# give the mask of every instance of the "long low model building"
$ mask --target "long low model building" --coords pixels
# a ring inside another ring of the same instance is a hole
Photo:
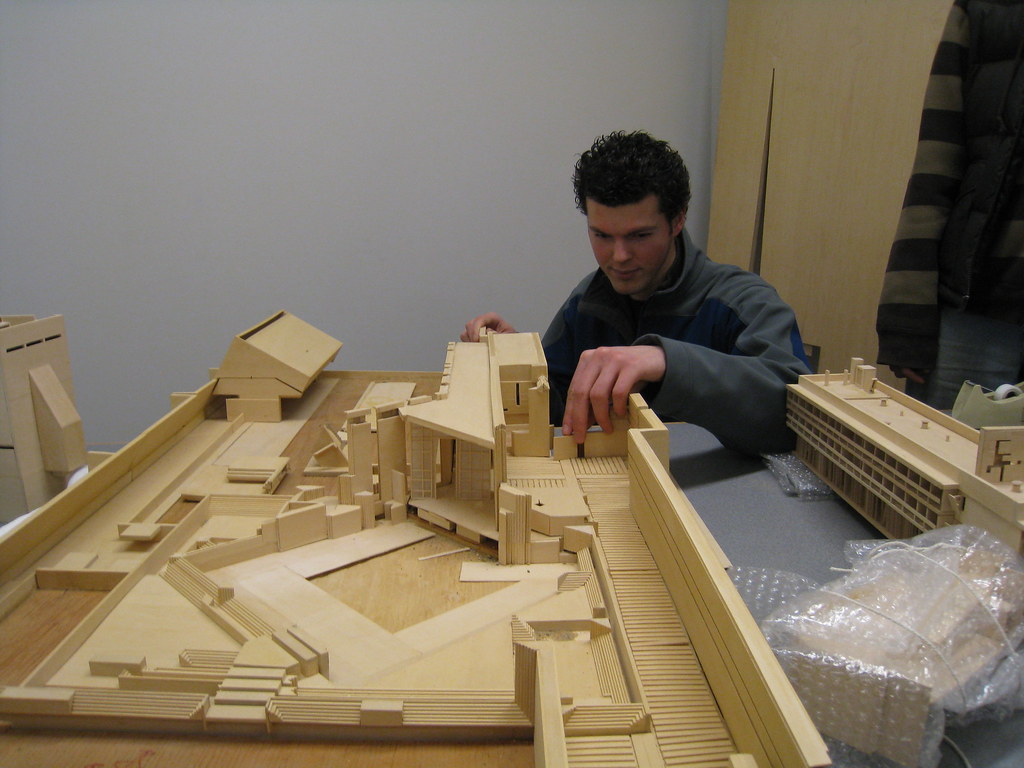
[[[854,357],[846,372],[806,375],[789,388],[788,422],[798,437],[797,454],[841,496],[889,538],[905,538],[948,524],[970,524],[988,530],[1021,554],[1024,549],[1024,426],[973,428],[910,397],[876,378],[875,368]]]

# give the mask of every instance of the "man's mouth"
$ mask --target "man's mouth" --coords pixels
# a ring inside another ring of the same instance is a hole
[[[628,280],[638,274],[639,270],[635,269],[623,270],[617,269],[613,269],[609,271],[612,276],[620,280]]]

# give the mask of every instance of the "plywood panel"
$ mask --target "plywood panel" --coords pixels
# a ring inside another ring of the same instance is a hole
[[[788,10],[784,2],[748,2],[744,0],[732,0],[729,5],[713,182],[708,242],[708,253],[714,260],[750,269],[761,215],[760,202],[765,152],[767,148],[774,70]]]
[[[760,272],[795,309],[805,341],[822,347],[820,369],[840,370],[852,355],[875,359],[874,321],[877,298],[912,161],[927,75],[949,6],[948,0],[910,0],[898,3],[839,0],[823,3],[811,0],[735,1],[730,4],[709,250],[713,258],[747,267],[761,226]],[[763,180],[763,220],[758,219]]]

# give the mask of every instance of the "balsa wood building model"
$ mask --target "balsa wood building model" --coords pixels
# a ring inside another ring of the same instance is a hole
[[[0,763],[8,764],[4,744],[37,730],[153,732],[188,738],[231,736],[236,743],[299,739],[337,742],[408,741],[499,742],[529,740],[535,766],[694,766],[783,768],[829,765],[824,744],[727,575],[722,556],[667,471],[669,433],[637,394],[613,433],[592,432],[583,445],[552,435],[544,354],[536,334],[485,335],[482,343],[451,343],[441,373],[323,371],[341,344],[283,312],[237,338],[212,382],[177,402],[166,416],[0,541],[0,648],[36,621],[71,621],[60,637],[18,636],[23,652],[0,657],[0,719],[11,726],[0,738]]]
[[[854,357],[847,371],[802,376],[788,391],[788,422],[798,436],[797,455],[880,531],[890,538],[907,538],[947,524],[972,524],[989,531],[1017,551],[1024,553],[1024,427],[993,427],[973,428],[904,394],[875,377],[875,368]]]
[[[333,361],[341,347],[341,343],[291,314],[281,311],[234,338],[220,367],[210,372],[217,383],[213,394],[227,396],[226,404],[228,419],[244,413],[248,421],[280,421],[282,398],[300,398],[329,363]]]
[[[33,316],[0,316],[0,523],[6,522],[45,503],[64,488],[70,475],[88,463],[81,419],[75,406],[69,354],[63,318],[59,316],[37,319]]]

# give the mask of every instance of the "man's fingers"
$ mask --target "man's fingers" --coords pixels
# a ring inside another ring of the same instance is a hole
[[[601,371],[591,387],[589,401],[596,422],[606,433],[614,430],[611,413],[613,405],[612,400],[612,395],[621,377],[621,372],[617,367],[605,366]]]
[[[636,380],[622,376],[620,376],[613,389],[610,400],[611,406],[616,416],[620,417],[624,417],[627,412],[629,395],[638,389]]]
[[[627,414],[629,396],[644,382],[661,380],[665,371],[664,352],[659,347],[647,346],[603,347],[585,351],[581,356],[568,391],[562,434],[572,434],[581,443],[590,424],[596,423],[606,432],[614,431],[613,414],[621,417]]]
[[[515,329],[497,313],[491,312],[477,316],[468,322],[460,335],[460,340],[466,342],[478,342],[480,339],[480,332],[484,327],[489,328],[499,333],[516,333]]]
[[[617,377],[616,369],[607,365],[607,351],[603,349],[585,351],[581,356],[569,389],[563,423],[563,434],[572,434],[578,443],[582,443],[591,425],[596,423],[605,431],[612,432],[610,394]]]
[[[563,434],[574,435],[578,442],[582,442],[584,436],[590,425],[590,394],[593,384],[594,374],[590,365],[591,351],[586,351],[581,356],[568,390],[563,421]]]

